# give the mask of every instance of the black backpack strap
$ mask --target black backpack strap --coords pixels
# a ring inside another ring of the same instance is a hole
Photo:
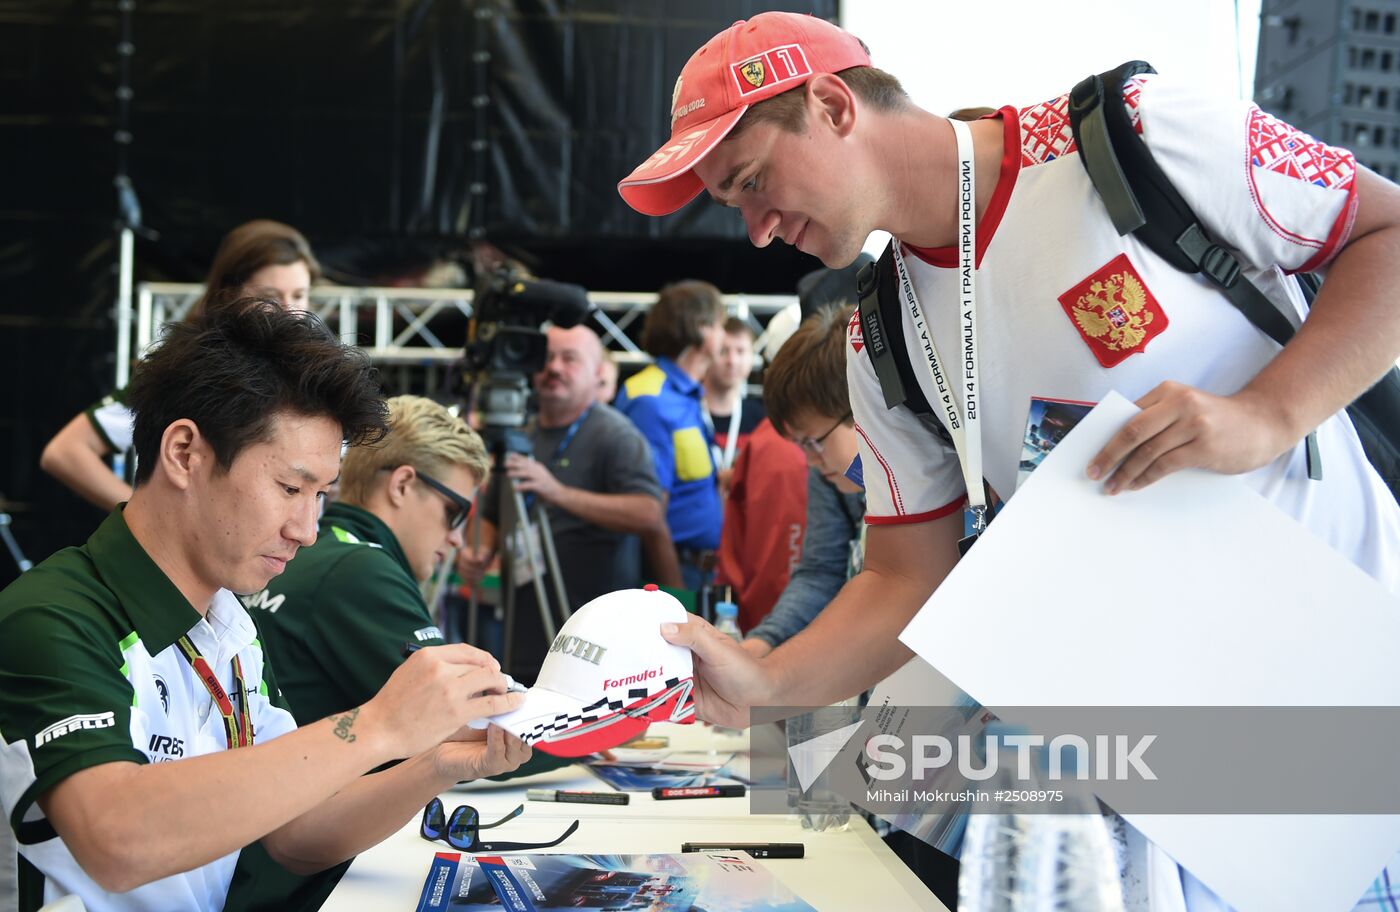
[[[892,409],[906,402],[907,395],[901,372],[898,368],[899,352],[903,348],[902,320],[887,321],[882,311],[882,299],[891,297],[896,280],[892,248],[887,246],[879,259],[862,267],[857,277],[860,317],[864,346],[879,381],[887,409]],[[890,332],[897,334],[892,339]]]
[[[1131,233],[1176,269],[1205,275],[1254,326],[1283,346],[1296,332],[1291,322],[1260,290],[1241,276],[1240,263],[1232,253],[1211,241],[1190,207],[1155,160],[1147,146],[1134,129],[1122,96],[1122,85],[1133,76],[1156,71],[1144,61],[1130,61],[1110,71],[1086,78],[1071,90],[1069,108],[1070,121],[1080,159],[1120,235]],[[1309,477],[1321,479],[1321,464],[1315,432],[1305,438]]]
[[[1121,85],[1129,78],[1142,72],[1155,73],[1154,69],[1144,61],[1129,61],[1114,70],[1091,76],[1080,82],[1070,93],[1070,118],[1072,130],[1081,159],[1100,198],[1104,203],[1119,235],[1123,236],[1140,228],[1147,220],[1114,151],[1104,102],[1105,86],[1116,87],[1121,100]]]
[[[906,405],[918,415],[932,416],[933,412],[917,381],[908,357],[904,339],[902,315],[897,291],[898,283],[892,247],[887,246],[878,261],[864,266],[858,278],[861,319],[865,347],[873,364],[888,408]]]
[[[1105,73],[1086,78],[1071,91],[1069,108],[1071,125],[1082,162],[1121,236],[1130,232],[1178,270],[1206,275],[1251,323],[1283,346],[1295,332],[1291,322],[1250,281],[1241,281],[1240,264],[1233,254],[1211,241],[1192,210],[1163,171],[1132,125],[1122,98],[1122,85],[1136,74],[1156,72],[1144,61],[1131,61]]]
[[[887,246],[878,260],[864,265],[857,278],[857,287],[860,300],[859,311],[865,350],[875,370],[887,408],[892,409],[901,405],[907,406],[931,432],[946,444],[952,446],[951,437],[931,408],[918,382],[905,345],[902,314],[898,291],[899,281],[895,266],[892,246]],[[891,238],[890,245],[897,242]]]

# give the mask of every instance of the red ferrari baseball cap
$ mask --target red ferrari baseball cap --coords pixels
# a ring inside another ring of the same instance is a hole
[[[671,136],[661,148],[618,184],[619,193],[632,208],[646,215],[659,216],[674,212],[699,194],[704,188],[691,169],[726,137],[750,105],[802,85],[814,74],[838,72],[852,67],[872,65],[868,54],[857,37],[822,19],[806,14],[767,12],[739,22],[713,37],[689,59],[676,82],[672,97]]]

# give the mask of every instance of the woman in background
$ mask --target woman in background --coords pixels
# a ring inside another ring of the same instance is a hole
[[[246,294],[279,300],[286,310],[306,310],[311,285],[320,279],[320,267],[303,235],[288,225],[272,220],[253,220],[234,228],[221,241],[205,281],[205,290],[192,309],[191,316]],[[131,497],[131,485],[113,473],[104,460],[131,448],[132,416],[124,401],[124,390],[117,390],[72,418],[44,448],[40,462],[42,468],[72,490],[106,512]]]

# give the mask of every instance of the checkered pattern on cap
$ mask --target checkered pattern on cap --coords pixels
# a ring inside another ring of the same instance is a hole
[[[571,737],[585,734],[625,719],[650,719],[650,713],[675,699],[677,707],[666,719],[657,721],[680,721],[694,714],[694,705],[690,698],[693,687],[693,679],[670,678],[666,681],[664,689],[649,699],[645,688],[634,688],[628,691],[629,697],[642,696],[642,700],[629,706],[622,701],[607,696],[575,712],[557,714],[551,719],[543,719],[535,723],[529,731],[517,734],[521,741],[531,744],[566,733]]]

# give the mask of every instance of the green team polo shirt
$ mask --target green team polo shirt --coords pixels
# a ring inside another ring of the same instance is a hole
[[[0,594],[0,800],[19,845],[19,908],[33,909],[68,894],[78,894],[88,910],[222,910],[238,853],[121,894],[108,894],[86,875],[43,815],[36,799],[75,772],[109,762],[168,762],[228,749],[223,721],[209,693],[174,642],[186,633],[230,693],[234,693],[232,658],[238,656],[256,739],[260,743],[296,728],[265,661],[254,623],[235,596],[221,589],[202,618],[130,534],[120,508],[109,515],[84,546],[62,550],[18,578]]]

